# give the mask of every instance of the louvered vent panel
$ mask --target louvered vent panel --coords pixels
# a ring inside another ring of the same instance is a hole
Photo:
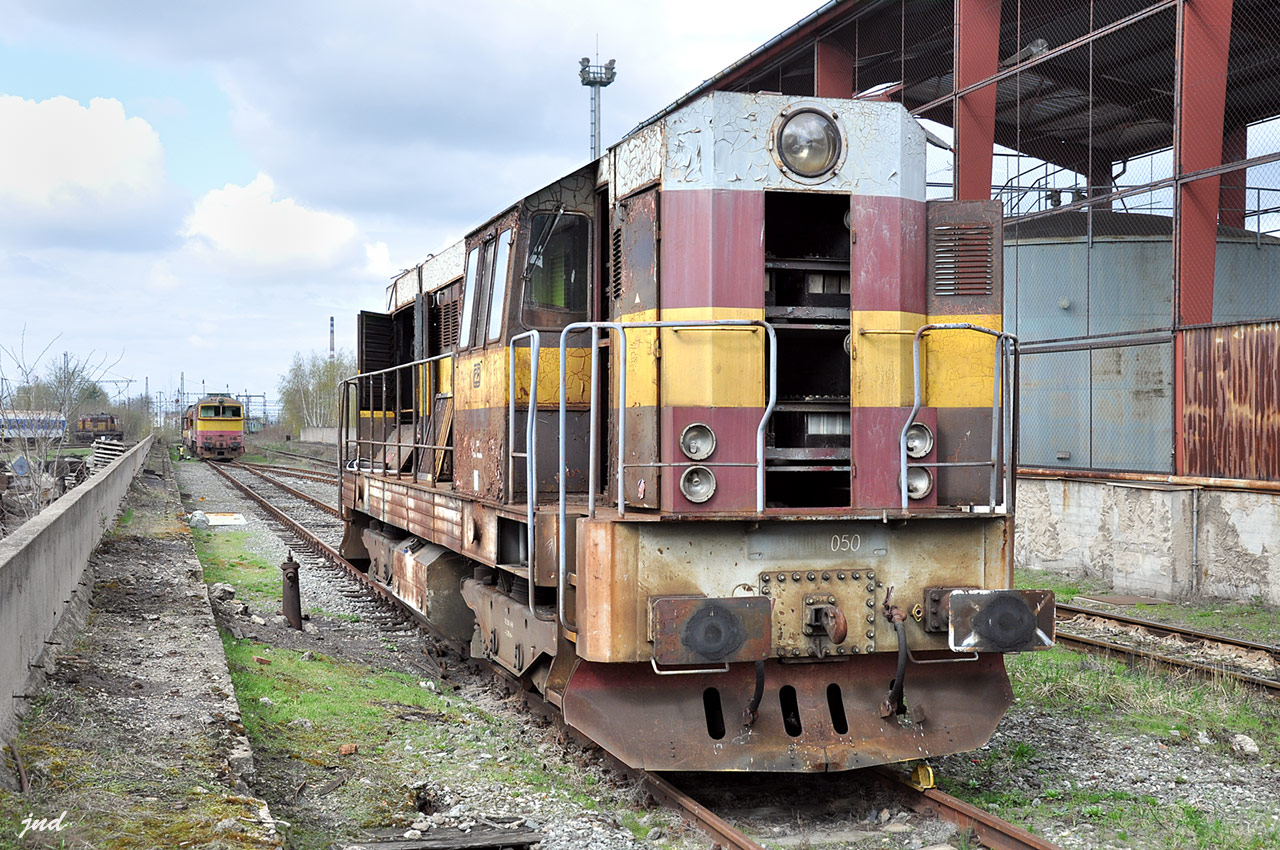
[[[611,296],[615,301],[622,296],[622,256],[623,234],[621,228],[615,228],[612,233],[611,248]]]
[[[441,336],[441,349],[446,350],[456,347],[459,337],[459,302],[455,299],[443,303],[440,310],[441,324],[440,332]]]
[[[991,296],[994,291],[995,257],[993,228],[987,223],[936,225],[933,234],[934,296]]]

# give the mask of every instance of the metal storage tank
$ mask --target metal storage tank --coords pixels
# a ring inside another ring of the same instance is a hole
[[[1067,212],[1006,224],[1004,232],[1004,328],[1017,334],[1024,348],[1020,388],[1020,464],[1024,466],[1119,470],[1172,473],[1174,347],[1171,329],[1173,264],[1172,221],[1168,216],[1098,210]],[[1280,316],[1280,239],[1233,227],[1219,226],[1215,267],[1213,322],[1228,323]]]

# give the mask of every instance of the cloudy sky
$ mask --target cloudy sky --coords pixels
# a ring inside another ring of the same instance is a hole
[[[275,394],[293,352],[327,351],[329,316],[335,316],[338,346],[353,349],[356,311],[380,308],[389,276],[455,240],[490,214],[589,159],[588,91],[576,79],[579,57],[618,60],[618,78],[603,94],[605,144],[821,5],[820,0],[560,0],[556,2],[398,0],[182,3],[163,0],[0,0],[0,319],[0,345],[42,365],[63,352],[112,365],[108,378],[133,380],[129,395],[149,389],[171,401],[185,372],[186,388]]]

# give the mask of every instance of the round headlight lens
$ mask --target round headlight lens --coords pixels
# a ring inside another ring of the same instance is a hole
[[[682,493],[691,503],[703,503],[710,499],[716,490],[716,480],[714,474],[709,468],[702,466],[691,466],[685,470],[680,479],[679,485]]]
[[[813,110],[798,110],[785,121],[778,132],[778,150],[780,158],[789,169],[804,177],[817,177],[829,171],[837,162],[840,152],[840,135],[834,123],[828,116]]]
[[[692,460],[702,460],[707,458],[714,452],[716,445],[716,440],[714,432],[708,425],[701,423],[692,423],[683,430],[680,439],[680,445],[683,452]]]
[[[927,468],[921,467],[909,467],[907,471],[907,496],[913,500],[919,500],[928,496],[933,486],[933,476]]]
[[[915,459],[925,457],[934,447],[934,437],[928,426],[920,422],[915,422],[906,431],[906,451],[908,456]]]

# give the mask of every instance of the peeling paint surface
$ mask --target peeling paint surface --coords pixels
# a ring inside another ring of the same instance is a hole
[[[1148,594],[1167,599],[1210,597],[1247,601],[1257,599],[1280,605],[1280,494],[1205,490],[1187,487],[1147,486],[1110,482],[1023,478],[1019,482],[1018,520],[1015,535],[1015,565],[1023,569],[1044,569],[1074,577],[1087,576],[1111,583],[1117,593]]]
[[[784,108],[814,107],[835,115],[844,139],[844,160],[831,178],[819,184],[821,190],[924,200],[925,175],[924,132],[900,104],[813,98],[799,102],[788,96],[717,91],[671,114],[662,123],[665,145],[664,190],[701,189],[797,190],[813,184],[793,181],[776,165],[770,147],[775,121]]]
[[[662,155],[663,129],[661,124],[655,124],[624,140],[612,152],[614,167],[614,181],[612,190],[614,198],[623,198],[642,186],[659,179],[662,168]]]

